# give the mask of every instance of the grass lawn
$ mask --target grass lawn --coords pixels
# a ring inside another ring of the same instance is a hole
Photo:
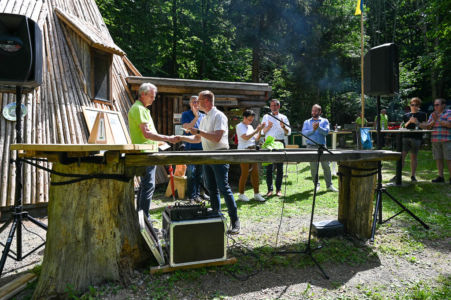
[[[326,280],[308,256],[299,254],[287,255],[273,254],[282,250],[303,250],[307,242],[313,192],[313,187],[308,164],[288,165],[288,175],[284,180],[281,198],[273,196],[264,203],[254,201],[237,203],[242,229],[239,235],[228,238],[228,256],[238,258],[237,264],[227,266],[178,271],[173,273],[150,275],[148,268],[135,273],[133,281],[126,285],[110,283],[90,288],[83,296],[68,288],[68,297],[75,299],[320,299],[451,299],[451,227],[450,223],[451,209],[451,184],[434,184],[429,181],[438,175],[430,151],[420,151],[417,175],[418,183],[410,184],[409,160],[403,171],[404,185],[386,187],[392,195],[430,226],[430,230],[426,230],[408,214],[404,212],[387,223],[378,225],[374,243],[358,240],[349,236],[311,240],[313,248],[321,244],[322,248],[312,254],[331,278]],[[338,218],[338,193],[326,192],[321,169],[320,173],[321,189],[316,200],[315,221]],[[162,212],[166,206],[172,204],[172,198],[164,198],[165,186],[159,186],[152,202],[151,213],[153,218],[161,221]],[[382,208],[384,219],[398,212],[400,208],[385,195]],[[383,162],[383,179],[385,184],[395,173],[395,162]],[[266,184],[262,176],[260,190],[262,194],[266,194]],[[238,177],[231,182],[233,191],[237,191]],[[245,194],[251,199],[253,192],[249,184]],[[338,178],[333,178],[334,185],[338,188]],[[450,178],[446,170],[445,178]],[[157,223],[155,227],[161,227],[161,223]],[[227,210],[223,202],[222,209]]]
[[[285,294],[281,298],[359,298],[380,299],[388,298],[409,299],[439,299],[450,298],[450,216],[451,184],[434,184],[429,181],[437,176],[435,164],[430,151],[420,151],[417,175],[418,183],[410,184],[410,162],[407,158],[403,174],[404,185],[400,187],[387,187],[388,191],[432,228],[428,231],[405,212],[389,222],[377,227],[375,242],[372,244],[345,236],[331,239],[313,239],[313,246],[320,244],[324,247],[320,251],[314,252],[314,256],[331,277],[328,283],[315,285],[308,280],[296,283],[302,287]],[[308,256],[292,255],[284,256],[272,254],[274,251],[303,249],[307,241],[313,191],[313,184],[310,177],[309,164],[301,163],[297,167],[293,164],[288,165],[288,177],[284,179],[283,191],[284,197],[271,197],[265,204],[254,201],[246,202],[237,202],[239,215],[242,225],[242,233],[229,241],[229,256],[238,257],[238,263],[228,267],[177,272],[170,275],[155,275],[146,291],[156,297],[178,298],[177,295],[195,295],[200,298],[259,298],[253,290],[244,290],[242,294],[218,286],[216,290],[189,288],[190,291],[181,292],[180,289],[200,280],[212,280],[220,274],[231,280],[236,280],[245,285],[247,281],[242,281],[262,273],[306,272],[313,273],[320,283],[322,279],[318,271]],[[338,206],[338,193],[325,192],[325,184],[320,170],[322,189],[317,196],[315,220],[336,219]],[[396,284],[387,286],[383,276],[376,272],[383,272],[385,260],[389,260],[390,268],[397,268],[406,274]],[[161,219],[161,213],[168,202],[159,191],[152,203],[152,216],[157,219]],[[384,219],[399,211],[399,207],[384,195],[383,208]],[[383,178],[385,183],[395,175],[395,162],[383,162]],[[432,268],[436,271],[422,276],[418,272],[418,266],[437,264],[438,259],[438,266]],[[335,270],[350,272],[354,275],[345,276],[338,274],[334,278]],[[250,199],[254,194],[249,184],[245,193]],[[262,177],[260,189],[263,195],[266,191],[265,182]],[[361,282],[357,283],[352,279],[362,272]],[[170,288],[163,292],[157,288],[162,285],[166,285]],[[237,182],[231,182],[233,191],[237,191]],[[333,178],[334,185],[338,188],[338,178]],[[378,276],[382,278],[381,282],[374,281]],[[446,169],[445,178],[450,178]],[[235,200],[239,196],[235,192]],[[268,298],[276,297],[270,294]],[[223,210],[226,204],[222,203]]]

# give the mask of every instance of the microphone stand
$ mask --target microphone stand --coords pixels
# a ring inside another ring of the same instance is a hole
[[[318,262],[313,256],[313,252],[322,248],[321,245],[317,247],[312,249],[311,245],[311,241],[313,221],[317,191],[316,187],[318,183],[319,179],[319,166],[321,159],[322,154],[326,151],[333,156],[333,153],[325,147],[325,145],[320,144],[313,140],[309,137],[305,135],[301,132],[301,136],[307,139],[314,144],[317,148],[316,174],[314,180],[314,186],[315,186],[313,194],[312,206],[310,219],[308,240],[307,244],[304,250],[300,251],[285,251],[275,252],[275,254],[287,255],[288,254],[304,254],[308,255],[315,264],[320,270],[323,275],[327,280],[329,277]],[[275,116],[271,113],[268,113],[268,115],[284,124],[286,126],[290,128],[292,127]]]

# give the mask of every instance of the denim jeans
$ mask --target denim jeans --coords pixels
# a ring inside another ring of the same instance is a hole
[[[223,197],[224,197],[230,219],[233,225],[238,219],[236,203],[228,181],[229,164],[214,164],[212,165],[203,165],[204,175],[206,180],[207,188],[209,192],[212,209],[216,211],[221,211],[221,205],[219,191]]]
[[[203,168],[202,165],[187,165],[187,174],[186,172],[187,180],[187,190],[188,198],[191,199],[196,199],[200,194],[201,183],[203,179],[203,171],[202,173]]]
[[[276,183],[275,181],[276,187],[276,191],[281,191],[281,187],[283,178],[283,163],[278,163],[274,164],[271,164],[266,166],[266,180],[268,192],[273,190],[273,169],[275,168],[277,169],[276,178]]]
[[[141,181],[138,193],[137,202],[138,210],[143,210],[146,217],[149,217],[149,213],[151,201],[155,188],[155,178],[156,166],[150,166],[146,168],[145,175],[141,177]]]

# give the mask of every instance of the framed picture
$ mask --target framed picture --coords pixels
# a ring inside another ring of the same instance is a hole
[[[128,129],[120,113],[116,111],[111,111],[88,107],[82,107],[84,117],[90,134],[92,133],[93,126],[99,112],[103,112],[106,118],[109,123],[114,140],[114,144],[130,144],[131,140],[128,131]]]

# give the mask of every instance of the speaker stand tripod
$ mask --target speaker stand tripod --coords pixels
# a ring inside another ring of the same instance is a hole
[[[3,225],[0,229],[0,233],[2,232],[11,224],[9,235],[5,244],[1,243],[0,244],[4,247],[0,261],[0,276],[2,275],[3,269],[8,256],[16,261],[20,261],[22,260],[46,244],[44,242],[23,256],[22,251],[22,225],[23,220],[28,220],[43,229],[47,231],[47,226],[29,215],[28,212],[23,210],[22,199],[22,161],[16,158],[15,163],[16,168],[15,189],[15,196],[14,211],[12,214],[12,218]],[[18,144],[22,143],[21,110],[22,87],[18,86],[16,88],[16,141]],[[16,231],[17,231],[16,242],[16,254],[10,248]],[[9,254],[10,251],[13,255]]]
[[[314,190],[312,204],[311,215],[310,219],[308,240],[307,244],[304,250],[300,251],[285,251],[275,252],[275,254],[285,255],[290,254],[304,254],[308,255],[318,268],[326,279],[329,279],[329,277],[318,262],[313,256],[313,252],[322,248],[322,245],[315,248],[311,248],[311,241],[313,222],[315,207],[317,191],[316,187],[317,187],[319,180],[319,168],[321,157],[325,149],[328,153],[333,154],[332,152],[327,149],[324,145],[320,144],[313,140],[309,137],[301,133],[302,136],[311,142],[318,147],[317,150],[316,174],[314,180]],[[272,114],[267,114],[277,120],[283,123],[285,126],[290,127],[290,126]]]
[[[418,217],[400,202],[389,193],[382,185],[382,162],[378,160],[377,182],[376,195],[376,204],[374,212],[373,219],[371,235],[370,241],[374,243],[374,237],[376,229],[376,223],[378,219],[380,225],[387,222],[400,214],[405,211],[421,224],[425,229],[429,229],[429,226],[426,224]],[[393,201],[403,209],[397,213],[384,221],[382,215],[382,197],[384,193]],[[377,149],[381,151],[382,145],[381,147],[380,116],[380,96],[377,96],[377,122],[376,126],[377,130]]]
[[[311,214],[309,228],[308,242],[304,250],[300,251],[286,251],[276,252],[276,254],[286,255],[289,254],[304,254],[310,257],[311,259],[319,269],[325,278],[329,280],[329,276],[325,272],[317,260],[313,256],[313,252],[322,248],[321,245],[315,248],[311,248],[311,241],[313,222],[314,215],[317,190],[316,188],[318,184],[319,178],[319,167],[321,156],[325,148],[323,145],[318,145],[317,156],[316,171],[316,175],[314,179],[314,190],[312,204]]]

